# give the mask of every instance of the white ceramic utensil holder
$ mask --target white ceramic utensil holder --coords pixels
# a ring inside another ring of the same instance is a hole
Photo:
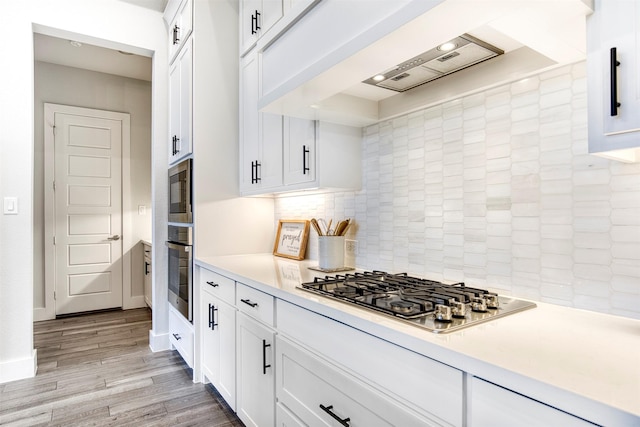
[[[336,269],[344,267],[344,236],[318,236],[318,252],[319,268],[324,269]]]

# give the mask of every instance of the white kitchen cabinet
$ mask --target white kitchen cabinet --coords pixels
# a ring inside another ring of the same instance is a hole
[[[291,413],[289,409],[282,404],[279,401],[276,405],[276,427],[304,427],[306,426],[301,420]]]
[[[240,190],[242,194],[254,194],[268,191],[282,185],[282,116],[268,113],[260,113],[257,108],[259,89],[259,71],[258,56],[255,52],[241,60],[240,93],[240,157]]]
[[[177,350],[189,367],[193,368],[194,364],[194,332],[193,325],[171,306],[169,308],[169,324],[170,342],[173,348]]]
[[[283,178],[284,184],[281,191],[288,191],[318,188],[333,188],[345,190],[358,190],[361,186],[361,128],[291,117],[284,117],[284,137],[283,144],[284,160]]]
[[[589,152],[625,161],[640,161],[640,3],[636,1],[622,0],[595,0],[594,5],[595,11],[587,20],[587,54],[589,126]]]
[[[240,54],[243,55],[255,45],[258,39],[274,25],[283,15],[283,0],[241,0],[239,13],[240,21],[239,25],[240,29]]]
[[[355,190],[361,187],[361,128],[259,112],[257,106],[260,89],[258,54],[254,51],[241,60],[240,110],[240,191],[242,195],[250,195],[322,188],[331,188],[345,190]]]
[[[175,58],[177,53],[183,46],[191,34],[193,27],[193,0],[182,0],[177,7],[175,14],[168,25],[169,31],[169,35],[168,39],[169,43],[169,56],[170,64]],[[179,3],[174,1],[173,3]]]
[[[144,287],[144,294],[145,302],[149,308],[152,308],[152,267],[151,246],[143,242],[144,260],[143,269],[144,277],[143,281]]]
[[[267,427],[274,425],[275,421],[275,377],[274,342],[275,334],[274,330],[242,312],[238,312],[237,321],[237,414],[246,426]]]
[[[172,164],[192,153],[192,67],[193,62],[192,51],[192,39],[189,38],[173,63],[170,67],[169,84],[169,164]]]
[[[438,425],[420,417],[382,393],[351,376],[313,354],[285,339],[277,337],[276,342],[277,385],[276,392],[278,403],[284,405],[307,425],[315,425],[332,426],[336,425],[373,426],[419,426]]]
[[[236,407],[236,355],[235,351],[236,329],[236,309],[210,292],[211,286],[205,283],[201,287],[201,308],[203,336],[202,341],[202,372],[234,411]]]
[[[393,396],[394,400],[403,403],[420,414],[421,418],[434,425],[463,425],[464,401],[463,372],[352,328],[328,318],[281,300],[277,300],[276,319],[278,333],[304,346],[360,378],[365,378],[369,383],[374,384],[388,396]],[[276,362],[280,371],[282,361],[279,357]],[[293,410],[299,417],[303,415]],[[414,425],[400,423],[396,425]]]
[[[468,413],[470,418],[469,427],[533,427],[560,426],[593,427],[594,424],[522,395],[474,377],[471,381],[471,395],[468,407]]]

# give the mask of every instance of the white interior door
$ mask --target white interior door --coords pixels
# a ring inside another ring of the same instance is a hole
[[[55,299],[56,315],[111,308],[122,307],[123,294],[122,229],[122,121],[76,114],[55,113],[54,215],[55,219]]]

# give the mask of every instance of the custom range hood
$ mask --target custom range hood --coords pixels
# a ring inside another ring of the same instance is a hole
[[[398,92],[403,92],[423,84],[503,54],[503,50],[482,41],[468,34],[464,34],[399,64],[364,81],[364,83]]]

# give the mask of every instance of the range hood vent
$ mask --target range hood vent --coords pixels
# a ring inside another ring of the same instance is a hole
[[[502,50],[467,34],[463,35],[406,61],[384,72],[365,80],[364,83],[399,92],[403,92],[423,84],[497,56],[503,54]]]

